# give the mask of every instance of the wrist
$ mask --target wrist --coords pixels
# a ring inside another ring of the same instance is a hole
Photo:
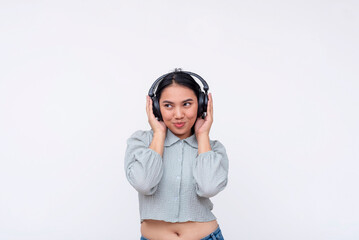
[[[166,132],[158,131],[155,132],[154,130],[153,137],[156,138],[161,139],[165,139],[166,135]]]
[[[201,138],[202,139],[209,138],[209,132],[204,132],[206,133],[196,133],[196,137],[197,139]]]
[[[203,135],[199,135],[197,136],[198,148],[198,154],[199,154],[210,151],[211,149],[210,143],[210,139],[208,134],[201,134]]]

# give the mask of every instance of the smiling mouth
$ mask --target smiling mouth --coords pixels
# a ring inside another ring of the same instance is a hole
[[[182,127],[186,124],[184,123],[175,123],[174,125],[178,128]]]

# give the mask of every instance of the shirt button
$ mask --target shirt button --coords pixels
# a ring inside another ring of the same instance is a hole
[[[178,181],[180,178],[180,176],[177,176]]]

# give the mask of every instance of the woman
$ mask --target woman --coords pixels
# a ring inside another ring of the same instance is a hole
[[[147,95],[146,110],[151,130],[146,131],[138,130],[127,140],[127,147],[125,157],[125,166],[126,176],[131,185],[138,191],[141,222],[141,240],[222,240],[223,238],[217,219],[212,212],[213,204],[209,199],[224,189],[227,185],[228,167],[228,160],[225,148],[218,140],[210,141],[209,134],[213,119],[213,106],[212,95],[208,94],[207,114],[204,118],[199,108],[199,98],[202,92],[200,87],[188,72],[175,71],[166,75],[157,86],[156,95],[161,113],[154,114],[153,100]]]

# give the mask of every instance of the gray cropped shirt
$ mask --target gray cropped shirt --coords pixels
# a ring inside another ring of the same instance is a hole
[[[198,144],[195,134],[187,138],[182,140],[167,129],[167,133],[164,144],[163,157],[155,151],[149,148],[153,137],[153,130],[146,131],[140,130],[135,132],[128,138],[124,164],[126,176],[129,182],[138,192],[141,223],[146,219],[162,220],[168,222],[181,222],[192,221],[205,222],[217,219],[212,212],[213,204],[209,198],[214,196],[224,189],[227,185],[228,173],[228,159],[225,148],[218,140],[210,140],[211,150],[198,155]]]

